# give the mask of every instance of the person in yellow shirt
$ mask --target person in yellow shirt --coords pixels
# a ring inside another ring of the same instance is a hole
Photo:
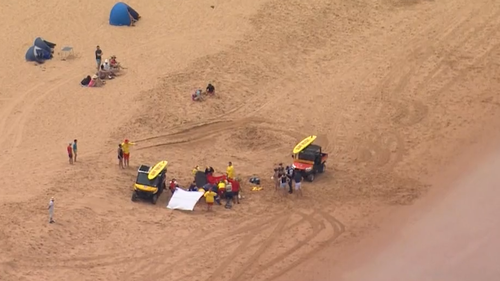
[[[212,207],[214,203],[215,199],[215,198],[217,195],[217,193],[213,192],[211,187],[208,191],[204,193],[205,200],[207,204],[207,211],[212,211]]]
[[[217,183],[218,193],[221,198],[223,193],[224,193],[226,186],[226,184],[224,180],[220,180],[218,184]]]
[[[226,174],[229,180],[230,179],[234,179],[234,167],[231,161],[230,163],[229,161],[228,166],[226,170]]]
[[[195,166],[192,171],[193,176],[196,175],[197,172],[201,170],[200,169],[199,166]]]
[[[129,165],[130,149],[130,145],[135,145],[135,143],[131,142],[130,143],[128,139],[125,139],[123,143],[121,145],[123,152],[123,157],[124,167],[128,167]]]

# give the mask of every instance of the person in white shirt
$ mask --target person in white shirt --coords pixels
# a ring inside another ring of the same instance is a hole
[[[103,67],[105,71],[111,71],[111,66],[108,59],[105,59],[104,64],[103,62]]]
[[[48,208],[49,214],[49,223],[54,223],[55,221],[53,220],[54,210],[54,197],[52,197],[49,202]]]

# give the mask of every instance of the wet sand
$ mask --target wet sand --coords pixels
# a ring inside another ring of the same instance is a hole
[[[418,213],[395,235],[393,242],[367,260],[364,264],[354,270],[345,273],[340,280],[350,281],[365,280],[377,281],[406,280],[439,280],[444,281],[451,280],[455,281],[468,280],[498,280],[500,269],[496,261],[500,252],[500,243],[497,239],[500,235],[500,223],[498,219],[500,212],[500,206],[497,201],[500,194],[499,184],[500,150],[468,173],[463,175],[441,200]]]
[[[434,179],[436,191],[432,192],[423,200],[402,211],[394,208],[395,213],[386,218],[378,231],[374,232],[371,237],[362,239],[355,245],[340,250],[326,249],[316,257],[315,261],[311,261],[283,279],[289,279],[293,276],[308,276],[299,280],[384,281],[402,280],[409,281],[460,281],[479,280],[483,281],[498,280],[500,269],[496,262],[500,252],[500,243],[497,238],[500,234],[500,207],[497,201],[500,194],[498,187],[500,180],[500,150],[485,157],[477,155],[492,150],[493,141],[477,145],[458,159],[456,163],[444,169],[440,179]]]

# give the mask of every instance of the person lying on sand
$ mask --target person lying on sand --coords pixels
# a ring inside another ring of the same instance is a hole
[[[96,75],[94,75],[88,85],[88,87],[100,87],[104,85],[105,83],[106,82],[102,80]]]

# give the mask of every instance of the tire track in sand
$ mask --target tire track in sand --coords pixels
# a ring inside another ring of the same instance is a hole
[[[299,250],[304,247],[308,245],[308,241],[312,240],[320,234],[323,228],[320,222],[315,219],[312,215],[300,214],[302,218],[301,222],[309,224],[312,228],[312,232],[303,239],[304,243],[300,243],[292,247],[283,253],[274,257],[274,258],[269,261],[266,261],[257,265],[257,266],[250,274],[246,274],[254,266],[256,262],[261,260],[261,258],[268,246],[272,246],[269,243],[264,250],[264,251],[256,253],[256,256],[251,263],[247,263],[241,266],[240,267],[240,271],[229,281],[253,280],[256,274],[261,273],[270,268],[274,267],[278,264],[282,262],[285,258],[291,255]],[[286,228],[288,229],[283,229],[278,233],[276,237],[286,237],[287,232],[289,229],[293,229],[293,227]],[[271,240],[267,240],[271,243],[274,242]]]
[[[283,129],[272,122],[263,118],[251,117],[247,117],[236,120],[216,120],[194,124],[187,126],[179,126],[175,132],[151,136],[133,141],[137,143],[144,143],[146,144],[136,148],[136,150],[143,150],[165,146],[184,144],[191,144],[204,141],[222,133],[230,131],[236,131],[251,125],[259,125],[258,129],[266,131],[281,132],[295,139],[299,140],[303,137],[303,133],[296,131]]]
[[[463,14],[470,11],[466,9],[461,9],[462,13],[454,17],[442,33],[437,33],[435,36],[423,41],[414,42],[416,47],[411,48],[414,50],[393,64],[392,70],[388,72],[381,82],[376,86],[375,91],[381,93],[381,100],[377,106],[376,111],[379,115],[388,112],[392,121],[400,126],[409,127],[421,122],[428,115],[428,107],[422,102],[416,99],[400,98],[401,94],[405,91],[410,83],[412,78],[417,74],[417,70],[423,63],[428,61],[435,56],[435,50],[443,50],[450,42],[454,42],[451,52],[453,52],[460,48],[468,42],[475,39],[474,35],[480,34],[488,25],[489,20],[499,17],[497,12],[485,21],[479,21],[480,26],[477,28],[471,28],[471,21],[475,20],[486,12],[492,10],[490,3],[485,3],[479,8],[475,9],[466,17],[462,18]],[[422,90],[421,86],[428,86],[431,77],[435,77],[436,72],[440,69],[445,58],[440,58],[431,71],[427,71],[422,80],[417,87],[418,93]],[[453,38],[459,38],[458,41]]]
[[[410,78],[416,74],[419,67],[425,66],[425,62],[434,64],[433,68],[425,73],[421,82],[417,83],[415,89],[407,89],[415,95],[423,93],[425,89],[437,83],[441,83],[448,79],[444,78],[438,74],[452,75],[451,80],[456,81],[453,77],[453,68],[451,72],[446,67],[450,58],[464,52],[466,53],[477,50],[483,45],[485,41],[495,37],[496,32],[498,29],[498,23],[499,11],[489,16],[488,13],[495,10],[489,5],[484,5],[482,9],[479,9],[466,20],[464,22],[462,29],[457,28],[448,33],[448,38],[440,45],[429,47],[425,57],[424,63],[416,61],[398,87],[393,91],[392,96],[394,96],[408,88]],[[412,100],[411,99],[393,100],[390,106],[394,109],[390,119],[395,123],[399,125],[408,127],[416,124],[422,121],[428,115],[428,107],[418,100]],[[446,46],[450,45],[451,38],[462,38],[452,44],[451,48]],[[436,50],[438,50],[437,62],[433,62],[431,58],[436,56]],[[465,57],[457,58],[463,63]],[[435,96],[439,96],[439,92],[436,92]],[[485,15],[488,15],[484,20]]]
[[[471,37],[476,44],[465,44],[472,40],[465,41],[463,45],[468,45],[462,50],[457,47],[450,50],[441,58],[439,65],[435,67],[429,76],[428,83],[422,83],[416,90],[421,93],[426,87],[431,96],[437,101],[442,95],[440,94],[447,91],[456,81],[460,80],[467,71],[484,61],[498,46],[498,32],[500,25],[499,19],[500,13],[499,11],[485,20],[486,23],[479,28],[477,28]],[[471,56],[470,52],[479,53]],[[455,61],[460,61],[462,64],[456,64]],[[435,87],[430,88],[429,85],[434,85]]]
[[[458,16],[448,22],[444,31],[422,42],[419,40],[412,52],[397,61],[392,68],[375,88],[375,91],[380,93],[381,97],[376,105],[374,111],[380,119],[389,114],[389,119],[398,126],[404,128],[413,126],[423,121],[429,112],[428,106],[419,100],[399,97],[407,89],[413,77],[417,74],[418,66],[435,56],[434,49],[440,49],[454,38],[460,38],[454,46],[453,50],[457,49],[466,43],[476,38],[472,35],[480,34],[486,27],[487,23],[476,29],[470,28],[470,23],[476,19],[478,15],[483,15],[485,10],[489,8],[489,4],[485,4],[461,20]],[[373,131],[366,134],[362,147],[358,152],[358,160],[372,168],[382,167],[389,170],[401,161],[406,149],[398,128],[394,128],[389,132],[379,132]],[[417,86],[419,93],[422,89],[421,85],[428,86],[431,79],[440,67],[445,59],[441,59],[427,74]],[[469,12],[462,8],[461,15]],[[468,36],[457,36],[464,33]],[[497,14],[488,18],[495,18]],[[434,40],[439,43],[433,44]]]
[[[256,275],[259,274],[269,273],[274,276],[280,275],[285,272],[306,260],[328,242],[330,243],[337,239],[344,231],[344,227],[339,221],[320,211],[315,211],[310,214],[301,213],[302,220],[298,222],[302,224],[306,223],[312,228],[311,232],[287,250],[277,255],[272,252],[271,243],[265,244],[267,250],[267,254],[270,254],[271,259],[265,259],[264,252],[258,252],[247,262],[240,265],[240,269],[229,281],[253,280],[258,279]],[[287,237],[295,226],[284,227],[280,233],[277,233],[278,237]],[[313,242],[326,230],[331,232],[327,239],[322,242]],[[286,243],[292,242],[290,239],[285,239]],[[278,272],[272,273],[274,269],[280,269]],[[245,252],[239,249],[238,252]],[[319,219],[315,219],[316,215]],[[255,261],[259,261],[258,265]]]
[[[315,253],[320,247],[325,245],[327,241],[331,242],[337,239],[344,231],[344,226],[338,221],[321,212],[316,211],[311,214],[297,213],[289,215],[285,218],[277,216],[280,221],[273,230],[264,240],[258,239],[260,231],[256,229],[253,233],[249,233],[231,253],[222,261],[220,266],[214,270],[212,274],[204,278],[204,280],[214,280],[214,278],[231,281],[254,280],[256,275],[280,268],[278,272],[272,273],[274,276],[279,275],[304,261],[311,255]],[[280,243],[279,238],[284,238],[286,243],[295,243],[288,239],[291,230],[300,225],[309,225],[312,231],[282,253],[277,253],[273,251],[273,246]],[[332,232],[323,242],[312,242],[322,235],[325,230]],[[195,271],[190,274],[174,280],[176,281],[187,280],[195,277],[199,272]],[[287,226],[286,221],[292,221],[292,215],[301,215],[299,220]],[[298,254],[304,250],[307,255]],[[255,252],[249,256],[244,253]],[[231,264],[231,267],[227,267],[226,264]],[[319,216],[320,220],[314,217]]]
[[[380,169],[378,168],[391,169],[402,160],[406,148],[402,137],[397,129],[390,130],[390,133],[386,130],[382,133],[373,130],[367,133],[356,136],[350,136],[346,133],[350,131],[345,122],[342,122],[342,118],[337,118],[338,122],[333,124],[333,130],[336,139],[332,149],[335,154],[345,154],[352,155],[356,161],[360,162],[371,169]],[[430,42],[441,41],[443,42],[453,36],[455,31],[466,25],[468,19],[481,12],[481,10],[478,10],[470,16],[465,18],[458,16],[454,16],[445,23],[445,28],[446,38],[442,38],[442,34],[430,32],[435,28],[435,25],[430,25],[422,31],[419,31],[413,40],[410,40],[405,46],[392,50],[398,56],[402,56],[409,49],[413,50],[410,54],[396,61],[395,66],[391,71],[387,73],[380,83],[375,87],[375,91],[383,94],[386,88],[401,74],[406,76],[399,79],[399,84],[393,92],[403,88],[411,77],[411,73],[402,71],[409,58],[418,57],[422,52],[422,46],[424,47]],[[391,117],[394,122],[406,126],[411,126],[421,121],[427,116],[428,112],[427,106],[418,100],[400,100],[400,102],[395,102],[383,99],[380,101],[376,101],[369,112],[375,112],[377,116],[382,115],[384,109],[388,107],[394,111]],[[459,7],[457,11],[456,15],[464,15],[469,13],[469,9]],[[328,89],[324,81],[317,77],[313,77],[316,84]],[[361,80],[365,80],[374,74],[375,69],[371,69]],[[348,140],[349,137],[354,137],[357,141]],[[429,56],[433,53],[429,51],[425,55]],[[425,36],[425,40],[422,42],[421,37]],[[355,63],[359,64],[361,59]],[[465,5],[471,5],[469,2]]]
[[[139,278],[141,274],[146,274],[150,277],[165,278],[172,263],[181,262],[194,256],[203,245],[215,241],[223,241],[222,239],[229,236],[233,239],[227,243],[240,243],[228,257],[226,261],[243,257],[245,261],[238,265],[237,270],[226,280],[247,280],[249,269],[253,272],[273,269],[276,264],[285,263],[290,265],[280,268],[284,269],[292,267],[306,259],[300,257],[292,261],[287,261],[287,257],[307,247],[312,248],[308,251],[313,253],[328,241],[334,240],[343,233],[343,227],[341,223],[325,214],[316,212],[312,214],[300,214],[301,219],[296,222],[286,226],[292,215],[283,218],[284,213],[264,221],[259,219],[255,222],[230,232],[211,235],[206,236],[204,240],[194,241],[187,241],[179,240],[174,247],[165,245],[165,240],[159,239],[151,245],[151,249],[138,255],[134,254],[134,250],[112,253],[106,255],[74,258],[57,260],[48,265],[44,263],[43,267],[56,268],[73,268],[87,269],[114,266],[118,264],[132,264],[121,278]],[[274,257],[263,265],[257,263],[271,248],[276,242],[276,237],[285,237],[290,230],[302,224],[311,225],[312,231],[299,244]],[[313,245],[308,245],[308,241],[311,241],[320,235],[325,229],[332,232],[324,242],[318,242]],[[256,237],[266,229],[274,225],[275,227],[271,234],[264,238],[264,242]],[[156,259],[169,255],[169,263],[162,265],[155,263]],[[194,249],[179,256],[175,254],[177,250],[189,246]],[[259,247],[251,257],[242,256],[245,249],[251,249]],[[195,271],[176,280],[183,280],[200,273]],[[21,259],[26,261],[26,266],[33,265],[34,259]],[[313,217],[319,215],[324,222],[320,223],[318,219]],[[215,274],[224,267],[221,267],[213,273]],[[276,221],[281,221],[277,226]],[[254,272],[249,274],[254,276]]]
[[[248,249],[252,250],[260,245],[262,241],[256,239],[257,236],[262,234],[262,232],[274,226],[272,233],[267,236],[264,240],[265,241],[274,235],[271,234],[277,231],[277,227],[276,223],[285,220],[285,227],[286,223],[287,217],[283,217],[285,213],[276,216],[270,219],[268,224],[253,228],[250,231],[246,232],[244,236],[238,236],[233,243],[227,240],[227,236],[233,236],[231,233],[227,234],[221,234],[220,236],[209,239],[214,241],[224,241],[226,245],[232,245],[237,244],[237,247],[221,261],[221,265],[213,271],[213,273],[206,279],[211,280],[219,277],[218,275],[226,269],[229,262],[234,263],[237,258],[242,256],[242,251]],[[200,273],[196,270],[191,273],[174,280],[178,281],[185,280],[188,278],[193,278]],[[148,273],[148,278],[159,278],[164,276],[164,270],[158,270],[158,274],[152,276]],[[286,229],[292,229],[297,226],[304,223],[302,219],[286,227]],[[196,254],[196,250],[191,253],[186,254],[186,259]]]
[[[244,118],[234,121],[216,120],[208,122],[204,122],[193,125],[189,127],[180,128],[177,132],[170,133],[153,136],[141,139],[135,140],[136,143],[148,142],[153,144],[146,145],[142,145],[135,150],[139,150],[148,149],[157,147],[177,144],[190,143],[194,141],[202,141],[213,136],[213,135],[247,125],[252,124],[265,124],[269,121],[259,118]],[[171,138],[167,141],[164,141],[165,138]]]
[[[273,217],[268,219],[262,220],[261,219],[226,233],[219,233],[211,235],[206,235],[204,239],[191,241],[179,240],[173,247],[165,246],[166,244],[164,238],[156,239],[151,245],[152,250],[144,252],[139,255],[135,255],[134,253],[144,250],[144,247],[139,247],[96,256],[82,256],[52,260],[53,265],[43,265],[52,268],[84,268],[82,269],[104,266],[111,266],[126,263],[135,263],[139,260],[147,262],[149,260],[164,256],[168,252],[174,252],[178,249],[188,246],[200,246],[208,242],[221,238],[226,235],[232,236],[236,239],[245,234],[250,232],[257,231],[273,223],[277,218]],[[37,261],[42,262],[47,260],[25,257],[18,257],[23,260],[26,260],[26,264]],[[197,233],[196,237],[204,233]]]
[[[318,214],[321,214],[323,218],[324,218],[328,221],[329,225],[333,226],[333,230],[334,234],[328,239],[319,243],[315,249],[323,249],[329,246],[335,242],[345,231],[345,226],[339,221],[332,216],[322,211],[319,211]],[[292,262],[282,269],[265,279],[270,280],[274,280],[282,276],[288,272],[293,268],[297,267],[304,262],[310,259],[314,255],[316,254],[316,250],[312,250],[307,254],[302,256],[298,259]]]

